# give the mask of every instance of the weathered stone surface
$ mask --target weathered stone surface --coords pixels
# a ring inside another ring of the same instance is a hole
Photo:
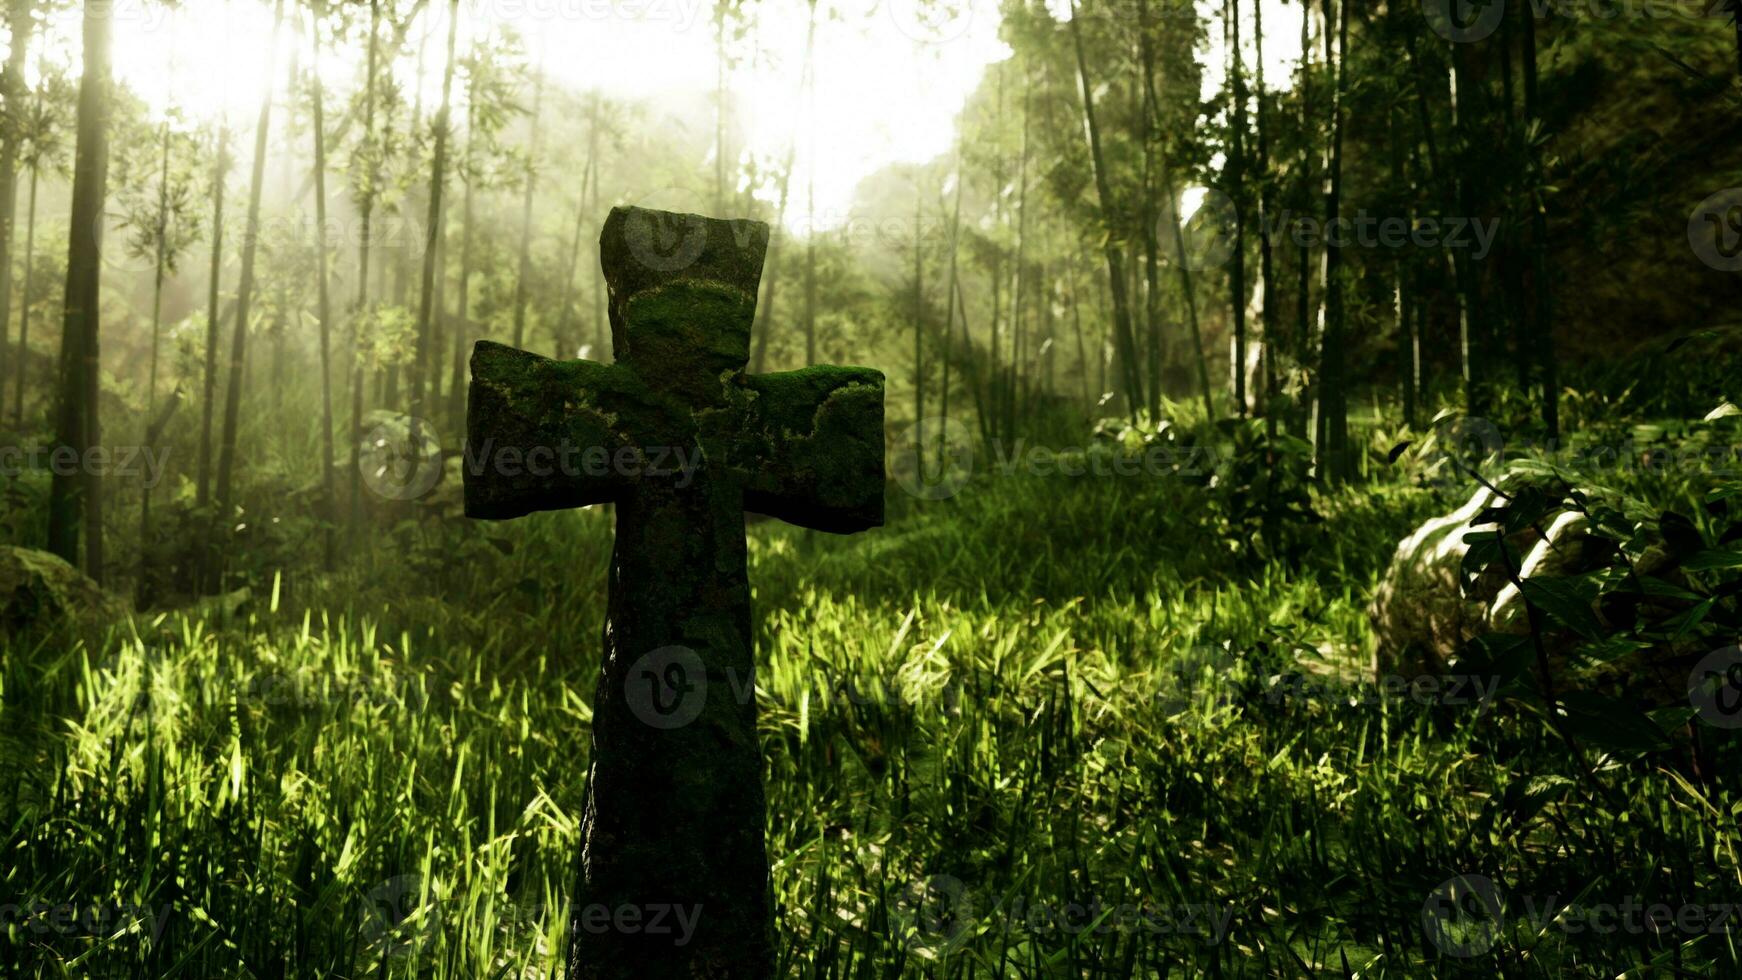
[[[1450,513],[1427,521],[1401,542],[1368,610],[1376,641],[1374,666],[1377,674],[1442,674],[1457,648],[1488,629],[1488,607],[1508,584],[1499,574],[1486,573],[1467,591],[1459,589],[1460,566],[1469,549],[1463,537],[1474,530],[1495,530],[1494,525],[1475,522],[1500,499],[1487,487],[1477,487],[1465,504]],[[1513,534],[1509,542],[1520,554],[1537,543],[1535,532],[1528,529]]]
[[[10,636],[40,628],[49,628],[71,622],[99,622],[125,615],[125,605],[118,599],[103,591],[97,584],[60,558],[47,552],[0,545],[0,636]]]
[[[1506,507],[1505,498],[1482,486],[1458,510],[1426,522],[1402,542],[1368,609],[1377,643],[1373,665],[1376,675],[1441,675],[1450,672],[1458,649],[1486,633],[1528,634],[1531,627],[1521,592],[1499,569],[1489,568],[1469,587],[1459,590],[1460,567],[1470,547],[1462,539],[1471,532],[1498,530],[1489,519]],[[1547,619],[1541,623],[1544,654],[1559,688],[1625,687],[1665,705],[1683,698],[1689,649],[1646,648],[1599,667],[1573,666],[1582,639]],[[1618,564],[1615,543],[1591,533],[1584,515],[1573,509],[1553,512],[1538,523],[1542,532],[1526,527],[1507,538],[1518,559],[1519,579],[1525,582],[1583,575]],[[1634,572],[1683,584],[1666,549],[1658,541],[1630,560]],[[1646,615],[1667,616],[1674,612],[1647,601],[1638,609]],[[1523,481],[1506,477],[1497,486],[1505,493],[1515,492]],[[1613,628],[1596,604],[1591,615],[1603,628]]]
[[[823,367],[756,377],[744,373],[767,232],[765,225],[617,208],[601,238],[616,363],[552,360],[482,341],[474,348],[464,473],[467,516],[499,520],[544,510],[613,502],[616,520],[604,657],[597,691],[580,871],[570,925],[571,977],[762,977],[773,971],[773,937],[753,671],[744,515],[750,509],[818,530],[849,532],[876,526],[884,519],[883,376],[870,369]],[[693,937],[599,926],[625,906],[651,916],[655,908],[699,910]]]

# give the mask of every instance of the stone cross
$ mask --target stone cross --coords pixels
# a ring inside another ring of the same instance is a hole
[[[616,524],[602,667],[596,695],[577,890],[570,911],[570,977],[763,978],[774,970],[770,871],[764,843],[765,806],[754,697],[751,618],[743,513],[750,510],[809,528],[845,534],[881,525],[884,512],[883,375],[867,368],[823,366],[766,375],[746,374],[751,328],[769,230],[765,224],[615,207],[604,224],[601,246],[615,363],[554,360],[482,340],[473,349],[468,409],[464,512],[475,519],[509,519],[544,510],[614,503]]]

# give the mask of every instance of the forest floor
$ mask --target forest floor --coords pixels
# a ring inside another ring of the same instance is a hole
[[[1737,960],[1730,932],[1567,929],[1567,908],[1635,896],[1680,907],[1694,897],[1742,897],[1735,870],[1737,800],[1656,767],[1607,762],[1580,773],[1557,741],[1505,705],[1397,696],[1363,678],[1372,642],[1365,607],[1401,536],[1460,501],[1466,488],[1362,484],[1312,496],[1318,514],[1291,557],[1256,560],[1202,487],[1168,479],[1000,474],[994,468],[945,501],[918,501],[891,487],[889,526],[844,540],[760,521],[749,529],[762,725],[783,976],[1488,975],[1614,974],[1631,966],[1697,972]],[[237,609],[141,616],[76,645],[57,637],[7,651],[0,674],[0,811],[5,817],[4,894],[30,897],[36,911],[12,911],[2,973],[19,976],[527,977],[560,975],[563,900],[571,885],[612,527],[596,508],[485,526],[454,520],[405,521],[334,576],[280,575]],[[1505,889],[1503,921],[1441,919],[1436,896],[1474,902],[1458,875]]]

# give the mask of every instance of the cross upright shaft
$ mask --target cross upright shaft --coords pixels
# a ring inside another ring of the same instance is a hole
[[[556,361],[481,340],[474,349],[468,415],[465,509],[469,517],[503,520],[535,511],[609,502],[616,504],[616,532],[585,809],[579,887],[570,912],[571,977],[766,977],[773,969],[773,943],[743,518],[747,508],[808,527],[844,533],[881,525],[883,515],[883,376],[871,369],[827,367],[756,376],[744,373],[768,228],[760,223],[616,208],[605,222],[601,242],[616,363]]]

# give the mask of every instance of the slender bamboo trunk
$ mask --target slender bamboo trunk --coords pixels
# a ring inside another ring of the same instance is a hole
[[[1159,211],[1155,204],[1159,182],[1156,123],[1159,110],[1154,82],[1153,24],[1148,5],[1145,1],[1139,8],[1139,53],[1143,76],[1143,95],[1141,100],[1142,184],[1144,190],[1142,208],[1145,296],[1145,312],[1149,351],[1148,406],[1152,420],[1159,420],[1162,394],[1163,348],[1159,259]]]
[[[601,359],[610,349],[604,309],[606,288],[603,278],[601,247],[597,236],[592,236],[593,261],[590,267],[593,286],[593,333],[596,349],[601,352]],[[597,214],[601,208],[599,158],[597,142],[600,123],[599,94],[595,92],[592,99],[592,122],[589,134],[589,168],[593,193],[593,213]]]
[[[1274,212],[1274,191],[1270,177],[1270,149],[1266,107],[1267,88],[1264,73],[1264,57],[1263,0],[1259,0],[1253,5],[1255,20],[1254,31],[1257,92],[1256,119],[1257,141],[1257,164],[1259,175],[1258,216],[1262,307],[1260,325],[1261,358],[1263,366],[1263,392],[1258,408],[1265,418],[1267,435],[1273,441],[1278,430],[1274,404],[1277,393],[1275,362],[1279,336],[1274,258],[1271,237],[1271,224]]]
[[[208,295],[208,313],[204,364],[202,416],[196,499],[198,507],[204,508],[209,501],[212,448],[212,430],[215,413],[217,362],[221,320],[220,309],[223,233],[224,198],[229,159],[227,126],[220,125],[213,171],[213,187],[212,238]]]
[[[1164,178],[1174,217],[1171,229],[1175,247],[1175,262],[1187,308],[1188,323],[1194,349],[1201,396],[1206,414],[1206,421],[1213,421],[1216,417],[1210,379],[1197,310],[1195,288],[1187,262],[1187,255],[1181,225],[1178,219],[1182,207],[1179,194],[1168,173]]]
[[[1547,180],[1537,142],[1531,141],[1528,146],[1533,185],[1531,199],[1531,263],[1534,298],[1532,341],[1540,359],[1543,387],[1543,419],[1547,437],[1551,443],[1558,440],[1560,423],[1558,401],[1558,363],[1554,338],[1553,285],[1548,266],[1548,232],[1545,196],[1542,192]],[[1537,46],[1535,21],[1530,10],[1521,8],[1520,15],[1523,22],[1522,61],[1525,119],[1530,122],[1539,122]],[[1740,71],[1742,67],[1742,11],[1737,11],[1736,23]]]
[[[99,311],[102,238],[108,159],[110,9],[102,0],[87,0],[83,14],[83,73],[79,87],[75,155],[60,366],[60,387],[56,439],[57,451],[70,451],[82,460],[100,443],[99,406],[100,384]],[[48,512],[48,550],[70,563],[79,564],[81,526],[85,543],[83,565],[85,572],[101,583],[103,566],[100,483],[79,469],[58,468],[52,476]]]
[[[415,450],[421,445],[418,426],[422,424],[426,377],[430,373],[432,354],[430,344],[435,301],[443,195],[446,175],[459,5],[459,0],[451,0],[448,13],[449,20],[440,104],[434,123],[434,143],[427,200],[426,233],[421,276],[416,348],[411,379],[411,447]],[[523,289],[530,216],[528,211],[522,246],[523,273],[519,289]],[[528,183],[532,180],[529,163]],[[422,460],[422,464],[429,465],[432,461]],[[523,305],[520,314],[523,323]]]
[[[1320,373],[1320,415],[1324,429],[1319,471],[1335,482],[1349,477],[1346,375],[1344,342],[1345,326],[1345,307],[1341,277],[1342,247],[1328,242],[1324,252],[1325,329],[1321,350]],[[1350,0],[1337,3],[1336,52],[1326,60],[1334,71],[1334,84],[1331,151],[1327,184],[1326,228],[1336,228],[1340,217],[1345,109],[1348,93],[1347,44]],[[1330,0],[1325,0],[1328,26]]]
[[[780,267],[779,263],[780,247],[786,236],[784,221],[788,203],[791,171],[794,164],[794,153],[790,145],[779,184],[775,223],[766,258],[766,284],[762,300],[758,304],[756,314],[754,351],[751,362],[754,373],[763,373],[768,343],[773,325],[773,315],[778,294]]]
[[[225,417],[216,480],[216,498],[220,520],[227,522],[232,514],[234,472],[239,436],[243,365],[246,359],[246,347],[260,225],[260,210],[271,117],[272,99],[269,80],[262,95],[256,130],[249,207],[247,216],[236,308],[236,322],[225,402]],[[284,12],[284,0],[277,0],[265,79],[273,78],[277,43]]]
[[[1479,288],[1477,271],[1468,259],[1459,260],[1456,250],[1451,250],[1454,270],[1463,299],[1460,309],[1460,341],[1465,387],[1466,410],[1471,415],[1480,417],[1486,410],[1487,401],[1485,387],[1487,382],[1485,322],[1478,310]],[[1452,124],[1460,157],[1469,152],[1470,145],[1468,116],[1473,95],[1467,64],[1466,45],[1452,42],[1451,90]],[[1462,215],[1475,215],[1472,180],[1459,168],[1454,168],[1452,175],[1454,197]]]
[[[780,270],[778,260],[780,245],[785,237],[784,222],[788,207],[791,175],[796,161],[797,119],[790,137],[786,156],[780,176],[776,217],[776,233],[770,242],[766,265],[768,282],[765,295],[758,307],[756,334],[752,363],[754,372],[761,373],[764,369],[766,351],[773,325],[773,316]],[[800,77],[801,94],[810,92],[813,71],[816,7],[814,0],[809,5],[804,59]],[[815,228],[807,228],[807,242],[815,233]],[[807,243],[807,265],[811,257]],[[807,295],[811,284],[807,281]]]
[[[364,128],[360,149],[368,171],[359,211],[360,222],[359,267],[356,308],[351,321],[351,405],[348,522],[354,532],[360,518],[361,500],[361,463],[363,407],[366,381],[362,356],[362,332],[370,310],[369,287],[373,207],[379,168],[375,145],[375,110],[379,53],[380,0],[370,0],[370,22],[364,100]]]
[[[1109,234],[1104,249],[1114,308],[1114,327],[1124,368],[1128,413],[1134,417],[1138,406],[1143,405],[1143,388],[1137,365],[1125,276],[1123,251]],[[1080,18],[1076,16],[1076,3],[1072,0],[1073,15],[1070,24],[1075,50],[1085,122],[1098,197],[1103,220],[1109,223],[1118,210],[1113,198],[1094,108],[1094,95],[1081,34]]]
[[[337,505],[333,400],[331,366],[331,333],[332,315],[327,247],[326,147],[323,80],[320,71],[321,42],[320,32],[325,13],[325,0],[315,0],[311,36],[314,49],[310,64],[311,81],[314,184],[317,232],[315,240],[322,412],[322,481],[327,523],[323,535],[324,567],[330,571],[336,566],[336,535]]]
[[[156,416],[156,395],[158,384],[162,297],[166,265],[166,242],[168,218],[168,190],[170,139],[169,127],[167,121],[159,124],[161,155],[157,214],[154,226],[155,246],[152,305],[152,319],[147,392],[147,402],[141,446],[149,450],[152,443],[152,421]],[[140,548],[138,591],[143,597],[151,540],[151,486],[148,481],[141,481]]]
[[[23,424],[25,383],[30,324],[34,291],[34,251],[39,175],[39,166],[32,162],[30,170],[26,243],[24,256],[25,268],[21,300],[19,350],[14,398],[14,425],[21,428]]]
[[[1404,256],[1401,252],[1392,262],[1394,315],[1398,340],[1398,364],[1402,393],[1404,423],[1413,430],[1417,417],[1418,388],[1416,352],[1412,306],[1414,299]],[[1389,121],[1393,193],[1399,202],[1413,199],[1406,172],[1406,161],[1401,133],[1405,131],[1393,112]]]
[[[1247,295],[1245,251],[1245,216],[1246,206],[1244,172],[1245,161],[1246,99],[1243,72],[1238,0],[1229,0],[1226,9],[1230,36],[1232,145],[1228,161],[1228,176],[1234,208],[1234,245],[1230,272],[1231,312],[1233,325],[1234,361],[1233,383],[1236,415],[1247,415],[1246,369],[1247,327],[1246,313]]]
[[[1016,250],[1014,264],[1011,303],[1011,360],[1007,381],[1004,387],[1004,421],[1003,430],[1008,438],[1014,438],[1017,431],[1017,404],[1020,399],[1020,386],[1026,348],[1026,335],[1028,279],[1027,260],[1028,181],[1027,177],[1031,138],[1032,76],[1025,67],[1021,138],[1018,162]]]
[[[528,286],[531,270],[532,207],[536,185],[536,162],[540,138],[540,115],[542,106],[544,79],[543,71],[537,71],[530,119],[531,139],[526,165],[519,253],[519,264],[515,290],[513,321],[514,327],[514,347],[524,348]]]
[[[815,103],[816,73],[813,61],[812,70],[806,80],[807,118],[813,122],[809,135],[809,152],[807,160],[805,290],[804,328],[806,356],[805,363],[807,367],[816,364],[817,275],[816,270],[818,229],[817,231],[814,193],[817,157],[815,139]]]
[[[560,316],[556,331],[557,337],[558,357],[562,359],[578,349],[573,336],[573,308],[575,284],[588,205],[590,167],[584,167],[583,180],[565,260],[565,275],[560,307]]]
[[[452,378],[449,417],[451,431],[459,432],[464,430],[466,393],[464,386],[467,335],[473,330],[470,312],[470,282],[473,257],[474,187],[477,177],[474,160],[477,95],[471,91],[468,98],[466,127],[467,135],[461,166],[464,191],[462,198],[462,222],[454,332],[454,344],[451,369]]]
[[[4,405],[4,390],[6,379],[7,334],[10,328],[12,281],[12,244],[16,209],[17,171],[21,138],[15,125],[6,127],[4,140],[0,140],[0,405]],[[7,113],[16,120],[24,118],[29,90],[25,85],[23,75],[34,29],[33,0],[13,0],[8,17],[11,39],[7,62],[0,76],[0,91]],[[21,344],[17,352],[21,364],[25,354]]]
[[[921,195],[916,174],[913,240],[914,284],[912,296],[913,305],[915,445],[916,475],[924,473],[924,386],[925,378],[923,352],[924,312],[922,236],[921,231]]]
[[[959,285],[958,269],[959,237],[963,191],[963,135],[959,128],[954,173],[955,191],[948,239],[949,257],[945,298],[946,321],[943,338],[942,375],[940,390],[940,416],[947,426],[950,416],[951,361],[953,354],[953,342],[957,292]],[[943,469],[946,447],[944,440],[939,440],[939,472]]]
[[[1312,15],[1310,2],[1303,0],[1302,8],[1300,74],[1300,131],[1308,136],[1302,139],[1298,165],[1300,176],[1298,188],[1304,206],[1310,207],[1313,196],[1312,136],[1317,130],[1314,108],[1312,77]],[[1296,269],[1296,331],[1294,339],[1296,360],[1303,368],[1312,362],[1314,319],[1310,282],[1312,261],[1311,245],[1303,238],[1297,242]],[[1291,432],[1298,436],[1307,436],[1313,385],[1309,384],[1291,418]]]

